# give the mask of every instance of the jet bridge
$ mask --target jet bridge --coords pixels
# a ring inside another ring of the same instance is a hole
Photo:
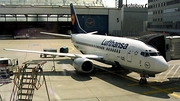
[[[166,37],[166,42],[169,46],[170,47],[169,54],[170,54],[169,57],[171,60],[175,60],[180,59],[180,36],[170,36]]]
[[[167,36],[164,34],[150,34],[143,36],[137,39],[147,44],[152,46],[157,49],[160,53],[166,60],[167,61],[180,59],[180,36]]]

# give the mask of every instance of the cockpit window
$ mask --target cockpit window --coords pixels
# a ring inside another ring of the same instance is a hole
[[[145,53],[145,57],[147,57],[151,55],[149,53]]]
[[[141,55],[144,56],[145,52],[141,52]]]
[[[149,53],[151,57],[152,56],[158,56],[158,53],[154,52],[153,53]]]
[[[149,53],[145,52],[141,52],[141,55],[145,57],[148,57],[149,55]]]
[[[156,52],[141,52],[141,55],[145,57],[154,56],[158,56],[160,55]]]

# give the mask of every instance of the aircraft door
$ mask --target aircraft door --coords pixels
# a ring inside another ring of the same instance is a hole
[[[127,62],[132,62],[132,58],[134,47],[129,47],[127,53]]]
[[[107,54],[106,55],[106,59],[109,60],[110,60],[110,62],[114,63],[114,62],[116,59],[115,60],[116,56],[114,54],[110,53],[109,53]]]

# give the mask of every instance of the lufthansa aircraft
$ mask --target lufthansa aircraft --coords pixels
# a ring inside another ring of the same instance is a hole
[[[25,52],[43,54],[55,55],[64,56],[70,57],[74,59],[73,64],[74,67],[77,71],[85,73],[89,73],[93,71],[94,67],[93,66],[93,61],[91,60],[96,60],[113,65],[114,66],[119,66],[131,71],[136,72],[140,74],[141,78],[139,82],[141,84],[147,83],[146,77],[155,77],[155,74],[163,72],[167,70],[168,69],[168,65],[164,58],[158,54],[158,51],[154,48],[140,41],[132,39],[119,37],[105,36],[99,35],[95,35],[96,32],[92,32],[88,33],[81,28],[75,11],[74,8],[73,4],[70,4],[72,21],[72,28],[73,34],[69,35],[62,35],[66,37],[71,37],[73,45],[83,54],[56,53],[52,52],[46,52],[29,50],[9,49],[5,48],[4,50],[21,52]],[[62,36],[61,34],[57,34],[43,32],[41,33],[46,34]]]

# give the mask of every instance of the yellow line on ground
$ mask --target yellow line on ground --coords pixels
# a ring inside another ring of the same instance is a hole
[[[112,74],[114,74],[127,79],[135,82],[138,82],[138,80],[125,76],[115,73]]]
[[[139,85],[139,83],[135,83],[134,84],[130,84],[126,85],[130,87]]]
[[[134,84],[130,84],[126,85],[130,87],[139,85],[139,83],[135,83]],[[149,81],[148,84],[158,82],[157,80],[153,81]]]
[[[70,47],[69,52],[73,51],[74,49],[74,47],[72,46],[67,46]]]
[[[152,94],[160,92],[164,92],[170,94],[168,93],[172,93],[168,91],[179,89],[178,87],[172,87],[174,88],[163,89],[159,89],[152,91],[142,93],[148,95],[148,94]]]
[[[121,75],[111,71],[107,70],[103,68],[97,67],[100,69],[112,74],[122,77],[135,82],[140,82],[138,80],[131,78],[127,76]]]
[[[171,92],[164,90],[161,89],[157,87],[148,85],[150,87],[154,89],[161,90],[165,93],[169,94],[177,98],[180,98],[180,95],[176,94],[175,93],[171,94],[173,92]],[[180,89],[178,87],[175,88]]]
[[[151,94],[155,93],[162,92],[166,93],[177,98],[180,98],[180,95],[174,93],[172,94],[173,93],[169,91],[179,89],[179,87],[170,88],[166,89],[162,89],[151,85],[146,85],[149,87],[153,89],[155,89],[155,91],[145,92],[141,94]],[[135,86],[139,84],[137,82],[139,82],[139,80],[134,79],[127,76],[122,75],[115,73],[111,71],[106,70],[106,69],[100,67],[96,67],[107,72],[121,77],[132,81],[136,82],[135,84],[130,84],[127,86]],[[156,82],[158,81],[154,81],[152,82]]]
[[[169,95],[179,98],[180,98],[180,95],[174,93],[172,94]]]

